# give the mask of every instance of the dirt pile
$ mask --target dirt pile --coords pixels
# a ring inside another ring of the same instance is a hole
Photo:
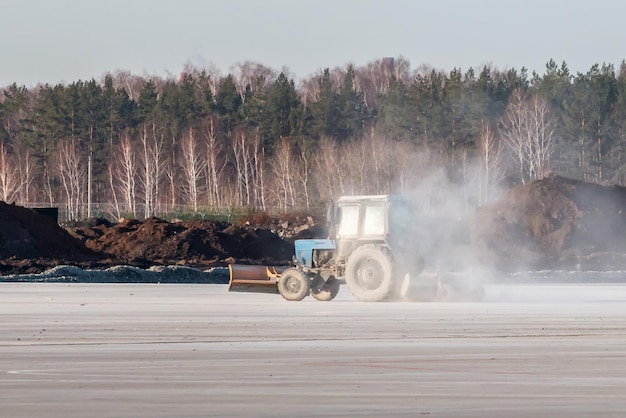
[[[101,269],[117,265],[128,265],[143,268],[158,266],[176,265],[200,268],[225,266],[233,262],[252,264],[284,265],[290,263],[293,253],[293,240],[303,238],[310,238],[319,231],[311,217],[292,216],[288,219],[277,219],[268,217],[246,220],[237,224],[199,220],[171,222],[156,218],[150,218],[142,221],[126,219],[118,223],[111,223],[105,219],[93,218],[60,226],[53,220],[26,208],[0,202],[0,274],[35,274],[60,265],[71,265],[92,269]],[[251,220],[260,223],[252,225]]]
[[[8,273],[17,271],[36,272],[51,265],[72,262],[79,262],[87,265],[91,262],[98,262],[102,257],[86,248],[77,240],[50,218],[39,214],[32,210],[11,204],[0,202],[0,273]]]
[[[293,252],[293,245],[268,229],[247,225],[236,225],[223,222],[198,220],[182,222],[170,222],[157,218],[149,218],[143,221],[126,219],[114,225],[104,220],[92,220],[66,227],[71,234],[84,243],[85,247],[96,253],[105,254],[129,265],[144,267],[156,265],[182,265],[198,267],[223,266],[231,262],[277,264],[284,264],[290,262]]]
[[[493,204],[478,211],[472,222],[475,243],[480,247],[479,253],[485,262],[492,263],[502,270],[541,269],[620,270],[626,268],[626,188],[618,186],[605,186],[578,181],[557,176],[547,178],[514,188]]]

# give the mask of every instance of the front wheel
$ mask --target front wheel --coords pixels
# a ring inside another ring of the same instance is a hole
[[[352,294],[358,299],[364,301],[381,301],[389,296],[393,286],[393,262],[389,253],[383,247],[367,245],[356,249],[348,259],[346,264],[345,279],[347,285]]]
[[[281,274],[277,283],[278,290],[282,297],[289,301],[301,301],[309,292],[309,280],[303,272],[294,268],[289,268]]]
[[[329,301],[335,298],[339,292],[340,286],[340,281],[333,277],[330,277],[326,282],[318,274],[313,280],[311,284],[311,294],[316,300],[323,301]]]

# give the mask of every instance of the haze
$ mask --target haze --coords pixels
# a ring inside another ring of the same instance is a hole
[[[358,67],[379,58],[404,56],[414,69],[426,65],[445,70],[457,67],[464,69],[490,64],[500,69],[525,67],[542,73],[547,60],[565,61],[573,72],[588,70],[592,64],[605,62],[619,65],[623,59],[626,28],[621,21],[626,11],[626,3],[603,0],[593,2],[528,0],[524,2],[489,0],[476,1],[354,0],[333,1],[329,0],[241,0],[227,1],[111,0],[104,2],[72,0],[0,0],[2,19],[0,30],[0,87],[15,83],[29,87],[41,83],[69,83],[77,80],[100,79],[104,73],[122,70],[139,75],[176,76],[187,63],[199,67],[213,66],[225,73],[238,62],[253,61],[278,70],[286,67],[296,79],[304,78],[326,67],[332,68],[352,63]]]

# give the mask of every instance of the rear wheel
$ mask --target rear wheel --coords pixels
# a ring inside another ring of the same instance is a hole
[[[281,274],[277,284],[278,290],[283,298],[290,301],[301,301],[309,292],[309,280],[303,272],[294,268],[289,268]]]
[[[393,262],[389,253],[383,247],[367,245],[356,249],[347,261],[345,276],[346,284],[353,295],[358,299],[364,301],[381,301],[388,297],[391,292],[393,283]]]
[[[326,282],[318,274],[313,280],[311,284],[311,294],[316,300],[323,301],[329,301],[335,298],[339,292],[340,284],[339,280],[331,276]]]

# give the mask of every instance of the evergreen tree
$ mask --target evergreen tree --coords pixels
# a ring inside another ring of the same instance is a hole
[[[589,141],[589,158],[593,167],[592,179],[597,180],[603,180],[604,174],[605,157],[613,144],[613,129],[614,125],[611,119],[617,98],[618,91],[614,68],[613,66],[604,64],[601,67],[595,63],[587,74],[585,78],[589,84],[588,91],[589,118],[592,124]]]
[[[6,141],[10,144],[17,142],[20,135],[24,128],[24,121],[28,118],[30,110],[29,107],[29,90],[24,86],[19,87],[14,83],[2,91],[0,97],[5,97],[0,102],[0,140]]]
[[[411,92],[412,101],[415,105],[415,117],[419,134],[422,139],[423,144],[442,147],[449,127],[449,120],[445,120],[444,99],[444,78],[441,73],[433,70],[426,74],[421,74],[417,75],[412,85]]]
[[[449,74],[445,81],[445,85],[443,92],[442,103],[445,121],[441,130],[447,140],[446,143],[450,146],[454,147],[459,144],[470,142],[472,133],[471,128],[471,122],[469,116],[469,112],[471,103],[467,95],[468,92],[465,83],[464,76],[460,69],[455,68]]]
[[[146,83],[140,92],[138,102],[135,111],[135,120],[137,125],[144,123],[153,113],[157,107],[158,103],[158,95],[154,81],[150,78]]]
[[[612,117],[614,122],[614,142],[611,151],[611,175],[610,180],[616,184],[626,184],[626,61],[622,61],[616,80],[616,90],[617,96],[615,100],[615,105]]]
[[[213,93],[211,89],[211,78],[204,69],[198,76],[197,81],[198,106],[199,106],[201,114],[206,116],[211,114],[214,110],[215,105],[214,102]]]
[[[113,78],[108,74],[105,79],[102,95],[103,105],[105,107],[106,119],[105,126],[106,136],[109,146],[108,145],[110,155],[112,155],[115,146],[119,140],[119,136],[124,129],[133,127],[134,119],[133,121],[134,104],[129,98],[124,89],[115,89],[113,85]]]
[[[413,139],[412,120],[410,109],[407,103],[407,92],[404,83],[393,76],[390,78],[388,91],[385,95],[381,95],[378,100],[379,106],[377,117],[377,131],[385,137],[397,140],[408,140]]]
[[[310,126],[309,131],[315,140],[324,136],[337,138],[338,103],[336,94],[333,89],[330,77],[330,72],[327,67],[321,76],[318,80],[319,92],[317,100],[310,104]]]
[[[259,131],[263,138],[268,138],[270,134],[270,124],[266,116],[265,112],[268,95],[266,94],[265,82],[262,82],[260,86],[253,90],[250,84],[247,84],[244,95],[244,99],[241,110],[243,123],[246,128]]]
[[[337,134],[339,140],[343,140],[357,138],[361,137],[368,122],[368,111],[362,93],[356,91],[354,84],[355,75],[353,67],[349,66],[340,89],[338,96],[338,125]]]
[[[242,98],[238,92],[235,84],[232,75],[229,75],[221,81],[218,93],[215,98],[215,110],[222,120],[222,124],[229,136],[235,126],[237,126],[241,120],[241,108],[243,103]]]
[[[300,110],[300,101],[295,88],[295,84],[293,80],[289,80],[282,72],[274,83],[268,96],[264,114],[264,124],[267,128],[265,142],[269,150],[274,149],[281,139],[298,135],[299,134],[298,117]]]
[[[93,195],[94,201],[101,200],[105,182],[106,165],[108,161],[107,154],[107,147],[108,139],[106,135],[107,110],[103,97],[102,87],[93,79],[81,85],[80,89],[79,106],[79,110],[80,118],[76,118],[80,126],[77,132],[84,151],[85,159],[91,158],[92,162],[93,186]]]

